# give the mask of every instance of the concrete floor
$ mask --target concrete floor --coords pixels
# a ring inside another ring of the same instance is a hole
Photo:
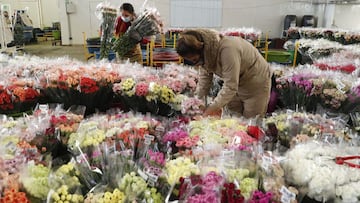
[[[86,61],[85,58],[84,53],[84,49],[83,45],[62,46],[58,45],[56,46],[52,46],[51,42],[40,42],[42,43],[32,44],[26,45],[24,51],[26,54],[31,55],[42,57],[50,57],[48,58],[59,57],[68,56],[75,59],[82,61]]]

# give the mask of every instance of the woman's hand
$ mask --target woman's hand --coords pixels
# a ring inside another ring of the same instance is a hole
[[[221,117],[222,111],[222,109],[214,108],[210,106],[205,110],[205,111],[203,115],[205,117],[211,116],[214,117]]]

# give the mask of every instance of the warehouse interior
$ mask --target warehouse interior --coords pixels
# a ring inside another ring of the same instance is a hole
[[[295,26],[301,27],[303,16],[309,16],[314,18],[313,27],[350,29],[355,30],[360,29],[360,25],[357,19],[360,19],[360,0],[269,0],[265,1],[261,0],[211,0],[207,1],[169,0],[150,0],[145,3],[148,6],[155,6],[160,12],[165,27],[171,28],[182,27],[188,28],[197,27],[211,28],[219,30],[224,28],[247,27],[252,27],[261,30],[264,38],[266,33],[270,39],[284,38],[285,20],[286,15],[292,15],[296,16]],[[83,60],[85,59],[77,52],[83,52],[81,45],[84,45],[84,38],[99,37],[100,26],[101,22],[97,15],[97,9],[98,4],[104,2],[99,0],[0,0],[2,12],[7,12],[11,14],[10,18],[15,18],[15,11],[25,13],[29,18],[24,20],[29,23],[28,30],[25,30],[27,51],[36,55],[46,56],[46,52],[49,56],[54,56],[61,55],[70,51],[74,57]],[[129,3],[133,4],[138,13],[144,5],[144,1],[138,0],[130,0]],[[112,0],[105,1],[118,9],[123,2],[122,1]],[[74,46],[72,49],[65,46]],[[43,48],[44,51],[35,51]],[[73,54],[72,50],[76,50]]]

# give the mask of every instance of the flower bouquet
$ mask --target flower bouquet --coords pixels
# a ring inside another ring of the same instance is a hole
[[[127,31],[127,32],[114,42],[113,49],[115,51],[119,54],[120,58],[124,56],[136,46],[142,39],[144,37],[150,36],[158,34],[162,31],[162,23],[158,11],[155,9],[146,9],[132,24]]]
[[[352,140],[343,132],[344,124],[340,122],[326,119],[321,116],[317,114],[302,113],[296,112],[288,111],[284,113],[274,114],[270,117],[265,120],[269,128],[271,126],[275,127],[275,130],[271,130],[277,134],[272,136],[277,136],[281,145],[288,148],[296,145],[297,144],[309,141],[310,139],[323,140],[327,140],[335,143],[340,142],[347,142]],[[273,124],[275,125],[268,125]]]
[[[302,55],[310,56],[309,57],[313,60],[324,57],[329,56],[334,53],[338,52],[344,49],[344,48],[340,43],[334,42],[324,39],[318,39],[314,40],[310,39],[301,39],[297,42],[300,42],[299,51]]]
[[[32,110],[36,105],[40,96],[38,90],[33,87],[30,83],[26,84],[15,83],[6,87],[2,86],[0,86],[0,113],[15,116],[21,116],[23,112],[27,112]]]
[[[180,184],[179,199],[180,201],[196,203],[205,201],[206,202],[220,202],[220,193],[219,189],[222,185],[224,181],[224,178],[212,171],[208,173],[203,177],[197,175],[193,175],[189,177],[180,178]]]
[[[101,17],[102,22],[101,27],[101,38],[100,55],[100,59],[104,59],[104,58],[108,59],[111,48],[111,42],[113,38],[113,34],[114,24],[116,20],[117,15],[117,11],[116,9],[109,6],[106,6],[101,3],[97,7],[97,9],[102,10],[100,11],[102,16]]]
[[[359,184],[360,171],[353,167],[357,165],[348,164],[336,161],[335,157],[346,157],[360,153],[359,152],[359,148],[338,144],[340,145],[334,144],[330,145],[319,142],[309,142],[298,145],[287,153],[283,165],[286,176],[285,176],[288,183],[295,185],[300,189],[300,195],[305,195],[317,201],[326,201],[355,202],[359,200],[359,195],[357,187],[352,187]],[[356,163],[355,160],[349,160],[349,162]]]
[[[36,164],[32,162],[29,162],[20,176],[20,180],[26,192],[33,198],[35,198],[39,200],[46,200],[48,193],[50,189],[48,181],[49,176],[50,172],[50,169],[45,166],[40,164]]]
[[[202,115],[205,108],[205,106],[204,101],[196,98],[193,98],[189,97],[191,98],[186,98],[182,101],[181,106],[181,110],[182,114],[192,117],[192,118],[199,115]]]
[[[196,85],[198,80],[198,75],[196,70],[190,67],[188,67],[180,65],[172,64],[167,64],[163,69],[157,73],[162,80],[159,79],[160,83],[170,88],[177,94],[183,94],[191,96],[193,95],[196,89]]]
[[[300,37],[299,28],[297,27],[290,27],[287,31],[287,36],[291,39],[300,39]]]
[[[318,94],[322,87],[322,81],[316,78],[316,76],[312,74],[306,74],[298,73],[300,74],[295,74],[291,76],[284,76],[276,79],[276,87],[283,105],[287,108],[295,110],[299,109],[303,109],[310,112],[314,112],[318,101]]]
[[[323,86],[321,95],[320,96],[323,107],[331,110],[334,112],[342,112],[341,109],[347,101],[348,97],[347,94],[350,90],[350,86],[343,81],[337,80],[339,81],[333,80],[328,80]]]
[[[64,108],[68,108],[73,105],[81,105],[86,106],[86,114],[94,113],[96,108],[102,111],[108,109],[113,96],[112,84],[120,80],[119,75],[115,72],[111,70],[106,70],[106,68],[92,67],[81,67],[77,68],[65,70],[61,69],[49,70],[47,81],[44,85],[43,92],[50,100],[50,102],[64,104]]]
[[[253,42],[254,41],[258,40],[261,35],[261,31],[254,28],[248,28],[242,27],[244,28],[229,28],[225,30],[221,31],[222,35],[227,36],[232,36],[241,37],[245,39]]]
[[[176,95],[173,90],[166,86],[162,86],[154,82],[147,83],[146,81],[140,81],[137,84],[133,78],[128,78],[119,83],[114,85],[113,89],[115,93],[115,95],[120,96],[126,107],[133,110],[144,113],[149,112],[156,115],[169,116],[174,115],[175,111],[172,106],[175,102]]]

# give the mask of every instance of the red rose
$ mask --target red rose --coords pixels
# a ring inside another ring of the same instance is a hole
[[[255,126],[248,126],[247,131],[248,134],[258,140],[261,140],[259,139],[263,138],[264,134],[265,134],[259,127]]]

